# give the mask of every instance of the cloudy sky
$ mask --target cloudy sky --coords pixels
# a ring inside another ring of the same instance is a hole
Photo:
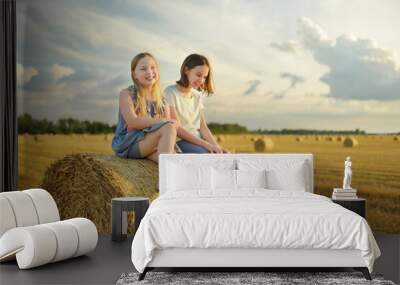
[[[358,128],[372,132],[400,132],[400,38],[398,33],[400,4],[399,0],[337,0],[229,1],[207,1],[61,0],[17,0],[17,60],[19,113],[27,112],[38,118],[57,119],[63,117],[70,117],[116,123],[119,91],[130,84],[130,60],[139,52],[150,51],[160,62],[162,83],[164,87],[178,79],[180,66],[186,56],[194,52],[206,55],[212,64],[216,92],[212,97],[204,99],[207,120],[224,123],[239,123],[251,129],[262,128],[269,129],[296,128],[348,130]]]

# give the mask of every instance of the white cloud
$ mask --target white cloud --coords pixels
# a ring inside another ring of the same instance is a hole
[[[24,67],[22,64],[18,63],[17,64],[17,81],[19,85],[22,85],[27,83],[30,82],[33,77],[38,75],[39,73],[39,72],[36,68],[32,67]]]
[[[314,23],[311,19],[305,18],[300,18],[298,21],[298,33],[301,38],[301,42],[304,46],[312,49],[318,47],[322,48],[323,47],[332,45],[332,41],[328,37],[325,31],[321,27]]]
[[[352,35],[342,35],[334,40],[329,39],[323,29],[309,19],[303,18],[298,21],[299,26],[298,33],[301,42],[305,48],[311,52],[315,60],[319,63],[327,66],[330,70],[321,77],[321,81],[329,85],[330,89],[329,96],[347,100],[351,99],[360,100],[400,100],[400,70],[395,51],[380,47],[374,40],[358,38]]]
[[[64,66],[58,64],[54,64],[51,68],[50,72],[51,72],[52,77],[57,81],[65,77],[67,77],[75,73],[75,70],[72,68]]]
[[[298,54],[301,52],[301,47],[299,43],[297,41],[291,40],[291,41],[280,43],[271,43],[270,46],[271,47],[283,52]]]

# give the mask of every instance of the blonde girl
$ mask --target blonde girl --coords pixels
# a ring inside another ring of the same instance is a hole
[[[174,146],[176,141],[177,127],[177,121],[170,118],[170,112],[169,107],[160,90],[160,82],[159,69],[156,59],[149,53],[145,52],[137,55],[131,60],[131,76],[133,84],[120,92],[119,99],[119,112],[115,135],[112,141],[112,148],[117,156],[127,158],[147,158],[158,163],[158,157],[160,153],[174,153]]]

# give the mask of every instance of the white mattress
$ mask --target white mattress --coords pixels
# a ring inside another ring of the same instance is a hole
[[[306,192],[280,191],[250,189],[228,193],[221,192],[221,197],[209,196],[199,196],[197,191],[184,191],[185,195],[173,193],[164,194],[153,202],[141,223],[132,243],[132,261],[137,271],[142,272],[153,258],[155,250],[175,248],[208,249],[236,248],[255,249],[322,249],[345,250],[359,250],[362,258],[371,272],[374,261],[380,254],[379,248],[365,219],[358,215],[332,202],[326,197]]]

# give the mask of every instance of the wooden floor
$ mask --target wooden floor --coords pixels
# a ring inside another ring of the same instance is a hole
[[[0,264],[0,285],[17,284],[115,284],[121,274],[125,272],[131,272],[135,270],[131,262],[130,252],[132,237],[123,242],[117,243],[111,241],[110,236],[100,236],[98,245],[95,251],[88,255],[28,270],[19,270],[15,261]],[[377,241],[382,252],[382,256],[376,261],[374,268],[374,272],[383,274],[386,279],[391,280],[398,284],[400,281],[400,235],[374,234]]]

